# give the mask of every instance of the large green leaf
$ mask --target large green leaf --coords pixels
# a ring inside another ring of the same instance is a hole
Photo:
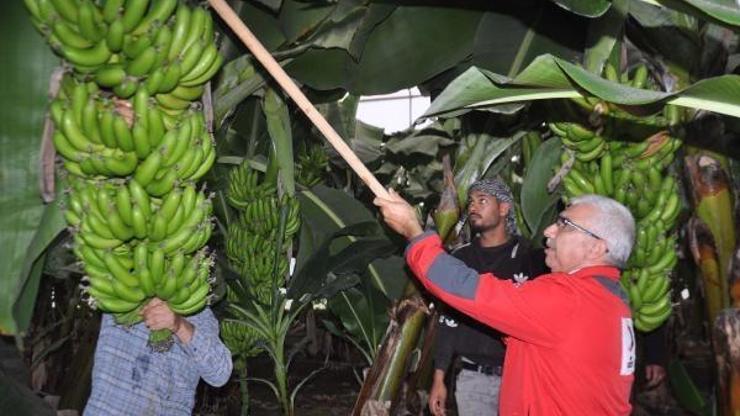
[[[442,7],[404,6],[397,8],[380,22],[374,25],[363,46],[359,61],[355,62],[347,51],[335,49],[313,49],[296,57],[286,68],[291,75],[313,88],[323,90],[341,88],[359,95],[386,93],[413,86],[453,66],[471,54],[474,34],[482,12]]]
[[[548,193],[547,184],[553,175],[554,169],[558,165],[562,149],[560,139],[556,137],[545,141],[538,147],[527,169],[527,173],[524,179],[520,196],[522,214],[534,240],[550,219],[546,216],[556,204],[560,196],[559,192]]]
[[[640,2],[634,2],[629,5],[629,10],[631,18],[627,27],[627,35],[632,42],[653,56],[660,56],[663,60],[679,66],[692,73],[696,73],[696,69],[700,63],[699,55],[703,47],[699,35],[697,20],[688,15],[672,10]]]
[[[340,320],[348,333],[356,340],[361,340],[364,347],[368,350],[371,357],[375,356],[389,322],[388,309],[391,305],[389,300],[373,286],[368,284],[362,284],[344,291],[329,300],[328,307]]]
[[[279,21],[279,26],[286,39],[287,44],[291,44],[299,40],[305,39],[308,35],[318,28],[321,24],[332,12],[337,5],[329,2],[305,2],[293,0],[285,0],[283,4],[278,17]]]
[[[223,67],[215,89],[213,93],[214,116],[217,128],[221,126],[225,119],[231,112],[236,111],[237,106],[245,100],[246,98],[262,89],[265,85],[265,80],[261,73],[260,69],[255,67],[252,55],[243,55],[230,61]]]
[[[4,7],[0,22],[0,54],[5,58],[0,73],[0,188],[3,192],[0,196],[0,244],[3,248],[3,260],[0,264],[0,333],[14,333],[25,330],[32,311],[42,267],[41,258],[43,251],[53,237],[63,228],[63,221],[59,223],[58,208],[55,203],[45,207],[39,195],[39,149],[46,107],[50,73],[59,61],[32,26],[22,2],[7,2]]]
[[[670,8],[708,20],[715,20],[724,24],[734,26],[740,26],[740,7],[732,0],[639,0],[643,2]]]
[[[584,48],[583,41],[585,36],[586,20],[565,11],[546,1],[540,1],[533,4],[529,2],[497,2],[491,4],[491,10],[486,12],[481,19],[475,34],[472,63],[476,66],[509,76],[515,76],[534,59],[541,54],[549,53],[567,60],[578,60]]]
[[[627,15],[629,0],[615,0],[612,7],[601,17],[590,22],[587,40],[587,47],[583,62],[586,69],[593,73],[601,74],[605,63],[620,39],[623,32],[625,19]]]
[[[356,34],[370,14],[367,13],[369,6],[358,0],[338,2],[331,12],[322,23],[320,27],[312,34],[306,42],[310,44],[314,47],[327,48],[338,48],[350,50]]]
[[[707,20],[711,20],[732,26],[740,26],[740,8],[735,1],[731,0],[633,0],[633,3],[643,3],[675,10]],[[610,2],[603,0],[550,0],[552,1],[565,9],[577,14],[587,17],[599,17],[610,8]]]
[[[455,172],[455,181],[460,205],[464,207],[467,199],[467,189],[476,181],[486,176],[486,173],[496,159],[521,138],[524,133],[521,133],[509,138],[501,137],[496,137],[486,134],[470,135],[463,140],[469,143],[460,146],[468,146],[456,160],[454,168]]]
[[[301,203],[302,228],[299,251],[297,258],[296,270],[302,270],[309,261],[313,253],[337,231],[351,225],[375,221],[374,217],[368,209],[350,195],[340,190],[318,185],[310,190],[299,192],[297,195]],[[367,266],[367,272],[373,285],[385,295],[389,297],[393,295],[387,282],[391,280],[406,279],[402,266],[394,272],[388,268],[382,269],[382,275],[374,263]],[[333,252],[341,250],[358,239],[350,235],[334,239],[331,248]]]
[[[344,290],[359,283],[355,276],[365,275],[369,263],[377,258],[388,256],[397,250],[396,246],[384,236],[378,223],[374,221],[352,224],[341,229],[322,242],[321,246],[316,249],[312,250],[311,256],[291,279],[287,296],[297,299],[307,294],[315,298],[329,298],[333,296],[339,291]],[[335,240],[338,238],[352,236],[354,241],[346,245],[341,244],[342,248],[332,247]]]
[[[608,0],[551,0],[556,4],[569,11],[586,17],[597,17],[601,16],[610,8],[611,4]]]
[[[290,195],[295,194],[294,162],[293,161],[293,142],[290,115],[289,116],[288,108],[279,93],[269,87],[265,93],[263,105],[263,109],[274,152],[279,170],[279,174],[286,193]]]
[[[684,89],[674,93],[667,93],[633,88],[603,79],[577,66],[550,55],[544,55],[539,57],[515,78],[511,79],[476,68],[471,68],[452,82],[431,105],[424,115],[426,117],[459,111],[463,109],[481,108],[506,103],[546,99],[580,97],[583,91],[610,102],[631,106],[644,106],[653,111],[660,109],[665,104],[671,104],[710,111],[740,117],[740,75],[726,75],[702,80]]]

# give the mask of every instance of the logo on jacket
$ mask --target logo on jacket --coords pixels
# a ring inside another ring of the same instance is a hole
[[[458,322],[455,320],[445,315],[440,315],[439,319],[439,323],[445,324],[446,326],[454,328],[458,326]]]
[[[523,273],[516,273],[513,275],[513,279],[518,287],[519,284],[520,285],[529,279],[529,277]]]

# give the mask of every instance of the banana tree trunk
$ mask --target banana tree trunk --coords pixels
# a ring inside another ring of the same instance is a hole
[[[695,216],[705,224],[713,241],[717,259],[717,266],[712,266],[708,263],[698,263],[703,272],[715,267],[718,272],[707,275],[703,273],[705,294],[710,323],[714,321],[719,311],[729,306],[728,274],[736,243],[735,229],[733,218],[733,202],[729,177],[724,167],[727,165],[726,158],[706,151],[697,151],[685,158],[687,174],[689,180],[695,211]]]
[[[409,360],[416,346],[428,312],[425,302],[418,293],[409,294],[395,306],[391,312],[391,320],[381,347],[366,377],[352,412],[353,416],[382,416],[391,414],[392,405],[399,397],[399,392],[409,366]]]
[[[713,341],[715,346],[719,383],[718,387],[719,405],[719,416],[735,416],[740,415],[740,308],[729,308],[721,311],[714,323],[713,334]]]
[[[701,274],[702,282],[701,287],[703,291],[708,321],[713,322],[715,318],[724,307],[722,296],[722,281],[726,279],[721,270],[717,247],[711,231],[708,226],[701,218],[694,217],[689,220],[688,227],[688,231],[689,243],[694,261],[699,268]]]
[[[415,284],[411,281],[406,287],[404,299],[398,302],[392,310],[390,323],[381,348],[365,380],[353,410],[355,416],[393,415],[399,408],[399,402],[405,403],[415,394],[422,368],[430,359],[432,341],[425,340],[423,350],[417,368],[411,376],[407,378],[409,367],[409,358],[416,347],[429,311]],[[457,222],[461,212],[449,155],[443,155],[443,169],[444,183],[439,203],[432,216],[438,232],[443,239],[448,239]],[[408,380],[403,395],[398,392],[404,384],[404,380]],[[432,331],[427,331],[428,337]],[[429,326],[434,324],[430,321]]]
[[[404,388],[399,399],[393,402],[391,408],[391,414],[396,414],[397,410],[401,409],[405,410],[408,414],[424,414],[423,410],[427,407],[426,396],[419,392],[427,392],[431,384],[434,371],[433,361],[437,324],[439,313],[438,308],[427,317],[424,332],[424,336],[421,342],[421,353],[419,359],[404,384]]]

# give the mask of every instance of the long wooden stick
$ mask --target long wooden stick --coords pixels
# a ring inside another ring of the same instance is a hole
[[[295,102],[323,135],[360,178],[371,190],[377,197],[389,197],[386,190],[327,121],[319,112],[290,77],[247,27],[225,0],[209,0],[209,3],[245,45],[274,78],[283,89]]]

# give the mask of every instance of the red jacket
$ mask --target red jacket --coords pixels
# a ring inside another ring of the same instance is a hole
[[[631,408],[629,401],[635,363],[635,342],[630,309],[618,284],[619,270],[610,266],[584,268],[571,274],[553,273],[518,286],[511,281],[492,278],[490,274],[479,275],[459,260],[445,252],[437,235],[426,234],[414,240],[407,250],[406,259],[414,273],[429,291],[451,306],[508,335],[502,386],[500,394],[500,412],[501,416],[526,415],[629,415]]]

